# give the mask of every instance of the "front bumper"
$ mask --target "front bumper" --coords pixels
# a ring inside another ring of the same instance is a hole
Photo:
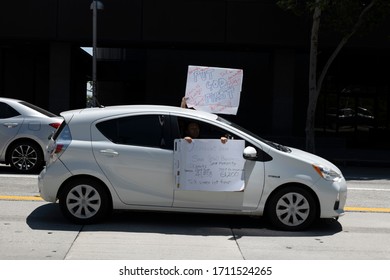
[[[321,196],[322,198],[320,202],[321,206],[321,210],[320,217],[323,218],[333,218],[338,217],[344,214],[344,208],[346,204],[347,196],[347,185],[345,179],[341,178],[340,180],[334,182],[330,182],[322,179],[319,188],[321,191]]]

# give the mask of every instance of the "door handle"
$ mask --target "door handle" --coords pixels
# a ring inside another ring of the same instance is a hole
[[[119,154],[119,153],[112,149],[103,149],[105,150],[100,150],[100,153],[104,155],[114,157],[114,156],[118,156]]]
[[[7,123],[3,123],[3,127],[4,126],[8,128],[12,128],[18,126],[18,123],[6,122]]]

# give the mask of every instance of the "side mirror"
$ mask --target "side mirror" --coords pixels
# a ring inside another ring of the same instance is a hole
[[[257,150],[253,147],[249,146],[245,148],[243,152],[243,157],[246,159],[256,159],[257,157]]]

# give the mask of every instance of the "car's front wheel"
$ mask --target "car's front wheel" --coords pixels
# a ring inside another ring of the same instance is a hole
[[[67,184],[62,190],[59,195],[59,202],[60,208],[65,217],[78,224],[85,224],[98,222],[107,216],[111,210],[109,197],[103,184],[96,180],[85,178],[81,178],[68,182]]]
[[[36,173],[40,172],[44,164],[43,154],[39,145],[33,142],[29,141],[20,141],[22,142],[17,142],[11,145],[9,149],[9,156],[8,160],[10,165],[12,169],[19,173]]]
[[[308,227],[313,223],[317,216],[317,211],[315,199],[311,193],[303,188],[296,186],[290,186],[282,189],[276,192],[270,199],[267,205],[266,214],[272,224],[276,227],[283,230],[292,230],[290,231],[302,230]]]

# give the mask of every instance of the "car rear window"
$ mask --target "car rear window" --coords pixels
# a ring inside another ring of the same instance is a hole
[[[0,118],[2,119],[9,118],[13,117],[18,116],[21,114],[18,112],[13,108],[7,104],[2,102],[0,102]]]
[[[55,132],[53,136],[52,137],[53,140],[56,140],[61,133],[67,125],[67,124],[64,120]]]
[[[34,110],[49,117],[57,117],[57,115],[55,115],[55,114],[41,108],[37,106],[27,102],[23,101],[22,101],[19,103]]]
[[[172,142],[167,140],[169,124],[165,123],[165,117],[162,115],[144,115],[140,116],[134,116],[108,120],[101,122],[96,125],[97,129],[107,138],[114,143],[119,144],[153,147],[166,148],[173,146]]]

